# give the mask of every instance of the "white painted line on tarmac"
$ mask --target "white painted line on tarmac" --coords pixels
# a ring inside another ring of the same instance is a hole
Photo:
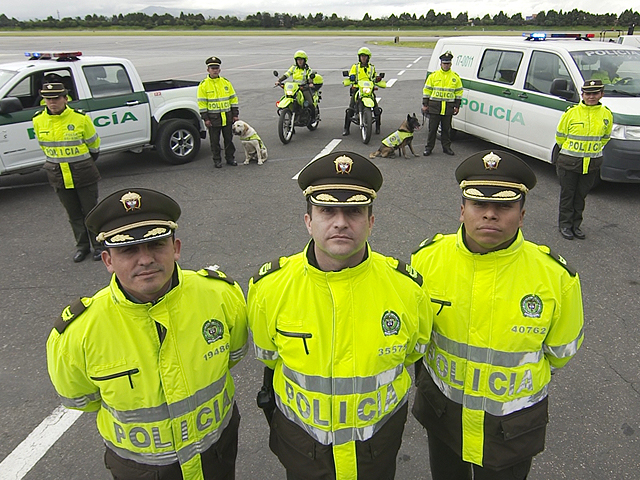
[[[310,162],[291,178],[294,180],[297,180],[301,171],[307,166],[319,158],[330,153],[341,143],[342,139],[334,139],[326,145]]]
[[[414,64],[418,62],[422,59],[422,56],[418,57],[415,61],[414,59],[413,64]]]
[[[21,480],[55,443],[76,421],[81,416],[83,412],[75,410],[70,410],[60,405],[32,431],[27,438],[16,447],[0,464],[0,471],[3,479],[12,480]]]
[[[394,79],[389,80],[387,83],[387,88],[388,88],[392,87],[396,82],[398,80],[394,78]]]
[[[406,69],[411,68],[413,64],[410,64],[405,67]]]
[[[398,76],[403,75],[406,71],[407,70],[403,70],[399,72],[398,72],[397,76],[398,74]]]

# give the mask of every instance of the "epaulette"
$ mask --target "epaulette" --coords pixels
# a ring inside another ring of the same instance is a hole
[[[539,249],[550,256],[555,260],[567,270],[571,276],[575,276],[577,273],[577,271],[569,265],[565,258],[560,255],[556,253],[548,247],[543,245],[538,245]]]
[[[223,272],[217,269],[210,266],[203,269],[202,272],[209,278],[219,279],[224,281],[230,284],[230,285],[234,285],[235,283],[234,279],[227,275]]]
[[[57,333],[62,334],[69,324],[79,316],[87,307],[83,302],[81,298],[78,299],[66,307],[62,312],[60,316],[56,319],[54,323],[54,328],[59,332]]]
[[[82,115],[86,115],[86,113],[83,109],[77,108],[72,108],[73,111]]]
[[[278,257],[277,259],[264,263],[259,269],[252,277],[254,284],[269,274],[279,269],[280,269],[280,260]]]
[[[35,118],[35,117],[40,115],[46,110],[44,109],[38,111],[34,114],[33,118]]]
[[[423,282],[423,278],[421,274],[411,266],[403,261],[398,259],[397,261],[397,265],[396,269],[401,273],[407,276],[420,286],[422,286]]]
[[[579,104],[572,104],[574,105],[570,105],[566,108],[565,112],[568,111],[573,108],[577,106]]]
[[[412,254],[416,254],[418,252],[422,249],[436,242],[442,238],[444,237],[444,235],[439,233],[431,237],[426,239],[422,242],[421,242],[419,246]]]

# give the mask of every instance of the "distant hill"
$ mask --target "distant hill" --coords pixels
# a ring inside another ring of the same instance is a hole
[[[169,8],[158,6],[150,6],[138,11],[151,16],[155,14],[160,15],[169,14],[175,17],[179,17],[180,13],[182,12],[186,14],[202,14],[205,18],[212,17],[216,18],[220,16],[234,16],[240,19],[244,19],[248,13],[244,12],[234,11],[227,9],[199,9],[177,8]]]

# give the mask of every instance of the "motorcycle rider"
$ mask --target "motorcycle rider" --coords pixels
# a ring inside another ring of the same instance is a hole
[[[371,54],[370,48],[363,47],[358,50],[358,62],[352,65],[349,73],[350,89],[350,103],[345,115],[345,121],[342,135],[346,136],[350,134],[350,129],[351,119],[355,111],[355,94],[358,89],[358,81],[372,81],[376,87],[385,88],[386,84],[380,76],[376,75],[375,65],[370,64]],[[380,122],[382,110],[378,105],[374,94],[373,98],[374,104],[374,114],[378,119],[375,130],[378,135],[380,132]]]
[[[310,106],[311,116],[311,120],[315,119],[316,113],[316,109],[314,108],[313,95],[314,89],[316,86],[313,81],[316,74],[308,65],[308,56],[305,51],[299,50],[294,53],[294,63],[283,75],[279,77],[275,84],[277,86],[281,86],[283,81],[288,77],[292,77],[293,81],[299,84],[305,100],[305,107]]]

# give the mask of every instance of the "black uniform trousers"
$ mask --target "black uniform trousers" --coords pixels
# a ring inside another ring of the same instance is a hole
[[[270,449],[277,455],[287,472],[286,480],[334,480],[336,475],[333,454],[332,445],[323,445],[308,435],[303,429],[287,418],[277,407],[271,420]],[[396,459],[401,443],[409,405],[405,403],[381,428],[374,436],[365,441],[356,441],[356,451],[358,475],[358,480],[393,480],[396,472]]]
[[[427,150],[432,151],[435,146],[438,126],[441,125],[441,142],[443,150],[451,147],[451,143],[452,115],[443,115],[435,114],[430,111],[429,114],[428,137],[426,148]]]
[[[77,249],[82,251],[89,252],[92,246],[96,247],[95,239],[91,238],[87,230],[84,219],[91,209],[96,206],[98,198],[98,183],[94,183],[79,188],[67,189],[59,187],[54,187],[54,190],[63,206],[67,212],[69,221],[74,234]]]
[[[235,464],[237,455],[238,433],[240,418],[238,407],[234,403],[232,415],[229,423],[222,433],[218,441],[204,452],[200,454],[202,467],[205,480],[235,480]],[[168,465],[158,466],[142,464],[134,461],[122,458],[107,447],[104,458],[105,464],[115,480],[182,480],[183,478],[180,466],[178,462]]]
[[[558,228],[579,228],[582,222],[586,196],[592,188],[600,174],[599,169],[589,171],[587,174],[573,170],[568,170],[557,164],[556,169],[561,188],[560,192]]]
[[[222,135],[224,144],[224,155],[227,163],[233,163],[236,149],[233,143],[232,124],[228,124],[224,126],[213,126],[208,128],[211,150],[214,163],[219,165],[221,162],[221,158],[220,135]]]

